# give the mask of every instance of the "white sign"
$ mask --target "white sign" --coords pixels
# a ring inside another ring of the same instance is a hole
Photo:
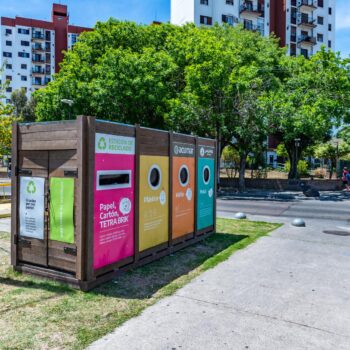
[[[31,238],[44,239],[44,199],[45,193],[44,189],[45,183],[45,178],[29,177],[20,177],[20,206],[19,210],[20,224],[20,236],[30,237]]]
[[[135,155],[135,138],[122,136],[104,134],[96,133],[95,144],[95,153],[121,154],[131,155]]]

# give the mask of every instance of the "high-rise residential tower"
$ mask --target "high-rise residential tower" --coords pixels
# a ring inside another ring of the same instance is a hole
[[[12,91],[23,88],[26,92],[29,98],[32,92],[47,85],[52,78],[52,74],[59,72],[59,64],[63,58],[63,52],[72,47],[75,43],[80,33],[91,30],[90,28],[78,27],[69,24],[69,18],[67,6],[58,4],[53,4],[51,22],[26,18],[18,17],[13,18],[1,17],[0,21],[0,66],[3,70],[0,76],[2,83],[8,82],[3,102],[9,103]]]
[[[194,23],[197,25],[212,26],[216,22],[220,24],[225,23],[234,26],[240,23],[247,29],[260,32],[263,35],[267,36],[273,33],[280,38],[280,42],[281,46],[287,46],[288,50],[291,55],[303,55],[308,57],[318,51],[322,45],[334,49],[335,45],[335,0],[252,0],[248,1],[242,0],[171,0],[171,23],[181,25],[188,23]]]

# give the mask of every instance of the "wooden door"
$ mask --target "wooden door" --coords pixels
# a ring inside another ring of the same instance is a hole
[[[16,235],[17,239],[18,258],[19,262],[43,266],[47,266],[47,242],[48,206],[47,195],[48,163],[48,151],[20,151],[18,159],[18,168],[12,170],[16,172],[16,180],[18,181],[19,191],[19,230]]]
[[[73,222],[74,230],[74,235],[73,242],[69,242],[57,239],[57,237],[53,237],[52,228],[53,223],[50,222],[48,226],[48,266],[55,269],[75,273],[76,269],[76,258],[77,252],[76,241],[75,218],[75,209],[77,196],[76,187],[76,182],[78,174],[77,171],[77,150],[65,150],[61,151],[49,151],[49,187],[52,186],[52,180],[62,178],[74,180],[74,199],[72,211],[64,214],[65,216],[64,220],[68,220]],[[53,203],[52,190],[50,194],[49,218],[53,218],[50,211],[54,209],[52,206]],[[68,203],[63,203],[63,205],[68,205]]]

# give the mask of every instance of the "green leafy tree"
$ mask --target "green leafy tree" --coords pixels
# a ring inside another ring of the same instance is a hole
[[[328,160],[330,164],[329,178],[331,179],[337,166],[337,161],[342,160],[348,159],[350,152],[350,145],[343,140],[339,139],[334,139],[326,143],[318,145],[315,149],[315,153],[316,157]]]
[[[239,169],[239,190],[245,190],[245,183],[244,179],[248,153],[255,151],[264,143],[269,131],[269,117],[261,106],[261,98],[277,86],[279,72],[273,68],[278,66],[284,51],[278,48],[277,41],[271,38],[265,38],[255,33],[238,28],[217,25],[212,29],[195,28],[177,41],[178,51],[184,51],[187,62],[184,74],[185,88],[171,103],[172,108],[168,116],[168,122],[177,131],[194,130],[197,134],[205,136],[216,137],[222,150],[228,144],[235,148],[240,156]]]
[[[283,61],[283,69],[286,75],[281,81],[280,89],[272,92],[266,101],[267,111],[274,119],[274,125],[276,133],[284,144],[291,163],[289,178],[298,178],[297,164],[305,149],[316,144],[329,140],[332,132],[332,127],[349,118],[350,106],[350,97],[348,92],[350,87],[348,60],[344,60],[337,54],[323,49],[309,59],[302,57],[286,57]]]
[[[11,95],[11,103],[13,106],[13,113],[16,118],[20,118],[24,121],[26,122],[30,122],[35,121],[35,109],[36,103],[34,99],[33,98],[29,99],[27,98],[26,93],[24,89],[20,89],[13,91]]]

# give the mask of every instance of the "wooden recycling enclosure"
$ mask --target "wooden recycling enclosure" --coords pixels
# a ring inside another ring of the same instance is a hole
[[[215,231],[216,211],[216,144],[215,140],[152,129],[98,120],[92,117],[81,116],[73,121],[19,124],[13,124],[12,165],[12,183],[11,262],[16,270],[64,282],[83,290],[88,290],[115,277],[124,271],[150,262],[203,239]]]

